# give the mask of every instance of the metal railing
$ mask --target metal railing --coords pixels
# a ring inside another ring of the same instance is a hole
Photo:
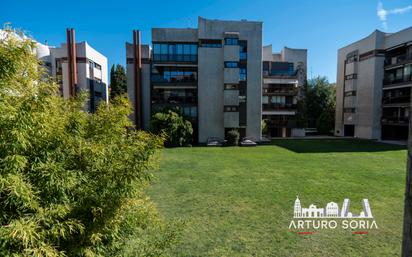
[[[385,66],[393,65],[403,63],[408,61],[412,61],[412,53],[408,53],[410,54],[405,54],[392,57],[389,57],[385,59]]]

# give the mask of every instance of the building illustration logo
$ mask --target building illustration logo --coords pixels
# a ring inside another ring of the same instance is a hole
[[[310,205],[309,208],[302,208],[301,203],[298,196],[295,201],[294,208],[294,218],[369,218],[373,218],[371,210],[368,199],[363,199],[362,202],[363,211],[358,215],[353,214],[349,211],[350,203],[350,199],[344,199],[342,207],[339,212],[339,207],[337,203],[333,202],[329,202],[326,206],[326,208],[317,208],[317,206],[313,204]]]
[[[341,209],[337,203],[333,202],[328,202],[324,208],[319,208],[314,204],[310,204],[308,208],[303,208],[300,199],[297,197],[294,203],[293,214],[293,218],[289,225],[289,229],[301,231],[302,230],[334,229],[339,227],[345,229],[355,230],[353,234],[367,234],[370,229],[379,229],[374,218],[372,212],[368,199],[364,199],[361,201],[362,207],[362,211],[358,214],[350,213],[350,199],[348,198],[344,199]],[[299,232],[299,234],[311,234],[315,232]],[[357,231],[359,230],[367,230],[365,231]]]

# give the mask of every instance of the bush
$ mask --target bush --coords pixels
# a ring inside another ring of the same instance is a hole
[[[150,130],[152,133],[160,135],[163,134],[165,138],[165,146],[170,147],[189,146],[192,140],[193,130],[192,125],[190,121],[184,119],[183,116],[171,110],[166,110],[163,112],[159,112],[153,115],[151,121]]]
[[[0,221],[0,256],[110,256],[124,252],[129,238],[140,241],[139,246],[151,246],[139,249],[139,255],[150,256],[159,256],[173,244],[177,235],[174,226],[166,224],[159,218],[156,211],[144,195],[143,190],[152,178],[151,170],[158,165],[157,156],[162,144],[162,138],[140,131],[126,130],[131,124],[128,118],[131,109],[126,99],[115,99],[112,105],[101,104],[95,114],[84,113],[85,98],[84,94],[75,99],[65,100],[58,95],[58,86],[47,78],[33,53],[34,45],[31,41],[18,39],[10,32],[5,40],[0,41]]]
[[[239,142],[240,135],[238,131],[236,130],[232,130],[228,131],[226,136],[227,144],[231,146],[237,146]]]

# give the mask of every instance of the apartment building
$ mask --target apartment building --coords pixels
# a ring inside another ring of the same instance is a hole
[[[370,139],[406,140],[408,136],[408,130],[410,107],[410,94],[412,83],[412,26],[395,33],[386,33],[376,30],[370,35],[360,40],[338,50],[336,106],[335,135],[340,136],[346,136]]]
[[[152,47],[140,44],[140,32],[134,30],[133,37],[133,43],[126,43],[127,73],[128,94],[134,109],[134,113],[131,117],[138,127],[147,128],[149,124],[151,115],[166,108],[178,108],[187,117],[191,120],[195,131],[195,140],[203,144],[210,137],[224,138],[226,133],[232,129],[238,129],[242,137],[250,137],[258,142],[261,138],[262,58],[262,23],[244,20],[238,21],[227,21],[206,19],[199,17],[197,28],[152,28]]]
[[[87,90],[89,93],[89,98],[86,107],[88,111],[94,112],[99,102],[104,101],[108,102],[108,79],[107,58],[93,48],[86,42],[75,42],[75,31],[72,29],[67,29],[67,43],[62,43],[60,47],[56,47],[45,45],[40,43],[36,43],[36,54],[39,59],[42,60],[50,75],[55,78],[60,87],[60,92],[65,99],[75,95],[82,90]]]
[[[272,45],[263,46],[263,75],[262,98],[262,118],[266,123],[268,127],[268,137],[279,137],[304,136],[304,131],[297,127],[296,119],[297,109],[297,102],[301,96],[302,98],[301,89],[306,80],[307,68],[307,49],[295,49],[284,47],[280,53],[272,53]]]

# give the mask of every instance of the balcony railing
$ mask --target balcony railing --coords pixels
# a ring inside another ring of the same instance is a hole
[[[152,83],[196,83],[197,81],[195,77],[190,76],[186,76],[182,75],[183,76],[177,76],[169,77],[161,75],[152,75],[151,78]]]
[[[263,94],[278,95],[296,95],[298,94],[298,90],[296,89],[288,89],[270,88],[263,88]]]
[[[405,54],[392,57],[388,58],[385,59],[385,66],[387,66],[399,64],[410,61],[412,61],[412,53],[408,53],[410,54]]]
[[[262,107],[263,110],[266,111],[286,110],[293,110],[297,109],[297,105],[295,104],[263,104]]]
[[[410,102],[410,96],[408,95],[404,95],[402,96],[388,97],[384,97],[382,100],[382,104],[409,104]]]
[[[409,124],[409,120],[407,118],[395,117],[384,117],[386,116],[382,117],[381,122],[382,124],[391,125],[389,124],[398,125],[407,125]]]
[[[387,78],[384,79],[383,84],[386,85],[400,84],[402,83],[411,82],[412,80],[412,74],[408,75],[405,75],[400,78],[391,79]]]
[[[197,55],[183,54],[153,54],[153,61],[156,62],[188,62],[193,63],[197,62]]]

